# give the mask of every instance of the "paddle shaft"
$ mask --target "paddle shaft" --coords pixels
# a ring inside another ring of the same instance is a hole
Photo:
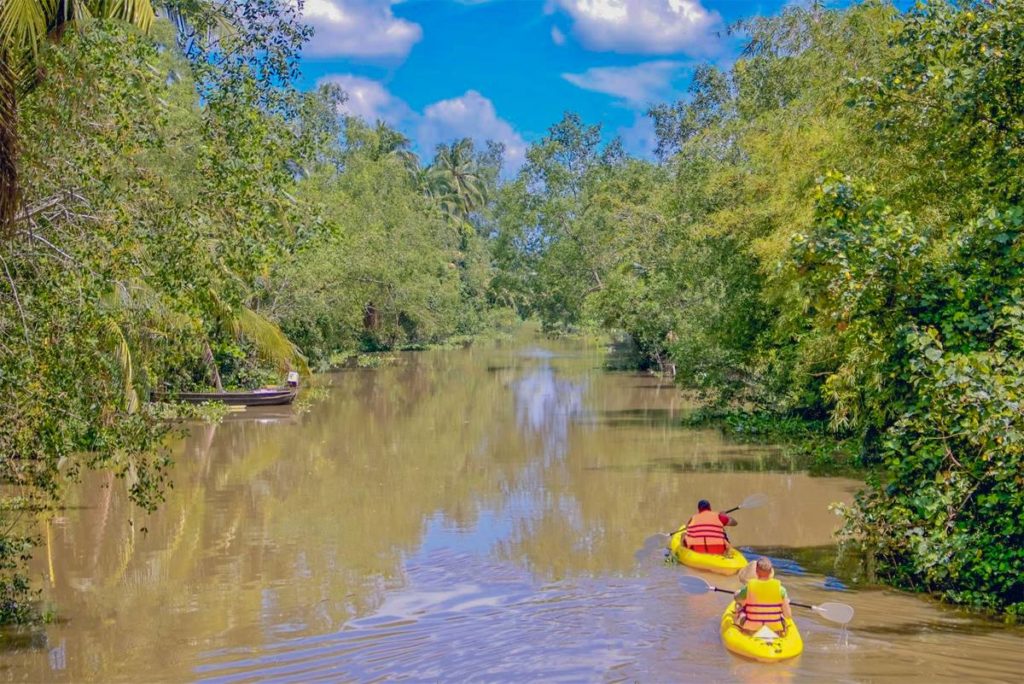
[[[809,604],[801,603],[790,601],[790,605],[796,606],[813,610],[815,607]],[[732,595],[734,594],[734,592],[724,589],[717,587],[711,587],[716,592],[724,593]]]
[[[740,510],[743,506],[737,506],[722,512],[723,515]],[[685,524],[672,533],[667,533],[669,537],[686,529],[686,525]]]

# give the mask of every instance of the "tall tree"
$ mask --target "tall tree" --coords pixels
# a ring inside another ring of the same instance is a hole
[[[483,206],[486,201],[486,186],[476,162],[472,141],[469,137],[447,144],[442,144],[438,146],[432,166],[433,171],[443,184],[444,193],[440,198],[443,210],[463,221],[468,221],[469,215]]]
[[[37,84],[41,76],[36,69],[39,50],[48,38],[56,38],[71,24],[89,18],[123,20],[147,31],[156,17],[151,0],[120,0],[114,3],[103,0],[5,0],[0,5],[0,231],[6,232],[11,229],[19,206],[17,113],[19,97]]]

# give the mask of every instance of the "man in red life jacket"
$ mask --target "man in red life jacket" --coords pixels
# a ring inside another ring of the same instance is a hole
[[[791,609],[786,590],[774,576],[771,560],[762,556],[755,562],[756,577],[751,579],[735,594],[736,610],[735,620],[737,625],[746,632],[754,633],[764,627],[784,635],[786,631],[785,619],[791,619]]]
[[[736,526],[736,521],[730,516],[712,511],[710,503],[706,500],[700,500],[698,504],[698,512],[687,521],[683,543],[687,547],[698,552],[714,554],[724,554],[728,552],[731,546],[725,531],[725,526]]]

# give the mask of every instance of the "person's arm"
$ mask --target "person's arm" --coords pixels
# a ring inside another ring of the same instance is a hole
[[[789,599],[786,591],[784,587],[781,589],[782,603],[783,605],[782,610],[784,617],[788,619],[792,619],[792,613]]]
[[[734,620],[738,625],[742,620],[742,611],[747,595],[747,587],[744,586],[734,593]]]
[[[736,520],[730,516],[723,514],[719,513],[719,519],[724,526],[735,526],[738,524]]]

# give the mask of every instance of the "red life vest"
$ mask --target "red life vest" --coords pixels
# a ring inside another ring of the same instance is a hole
[[[717,512],[706,510],[699,512],[690,519],[686,526],[684,543],[689,548],[696,551],[706,553],[725,553],[727,538],[724,527]]]
[[[742,627],[745,631],[755,632],[763,626],[779,631],[784,630],[784,621],[782,588],[781,581],[774,579],[751,579],[746,586],[747,593],[741,612],[745,617]]]

